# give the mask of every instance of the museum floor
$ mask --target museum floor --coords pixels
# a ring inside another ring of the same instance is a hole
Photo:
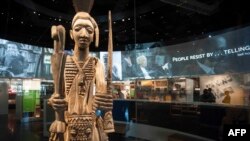
[[[22,123],[15,118],[15,113],[13,109],[10,109],[8,115],[0,115],[0,132],[1,130],[0,136],[0,140],[3,141],[48,141],[48,137],[44,137],[43,134],[43,126],[42,121],[35,121],[26,123]],[[143,141],[143,140],[132,138],[125,138],[123,135],[114,133],[109,135],[110,141]]]

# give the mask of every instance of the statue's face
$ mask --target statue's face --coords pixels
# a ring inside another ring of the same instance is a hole
[[[93,41],[94,35],[94,29],[93,25],[89,19],[77,19],[72,27],[71,36],[71,37],[74,41],[76,45],[77,45],[79,49],[83,49],[89,47],[90,43]]]

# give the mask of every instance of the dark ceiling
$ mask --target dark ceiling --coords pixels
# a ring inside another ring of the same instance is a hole
[[[92,51],[107,50],[108,27],[107,18],[108,10],[112,10],[113,31],[114,50],[124,50],[124,46],[127,44],[162,41],[168,45],[206,37],[210,34],[227,29],[232,28],[249,25],[250,21],[250,9],[247,0],[95,0],[91,15],[96,19],[100,29],[100,48]],[[29,44],[45,47],[53,47],[53,43],[50,37],[50,31],[51,25],[63,24],[68,32],[70,28],[70,22],[75,12],[71,0],[1,0],[0,11],[1,26],[0,27],[0,38],[6,39]],[[66,49],[70,49],[73,47],[73,43],[67,34]]]

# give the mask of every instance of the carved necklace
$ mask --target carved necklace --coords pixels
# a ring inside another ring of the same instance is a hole
[[[86,76],[83,70],[88,63],[90,58],[89,55],[83,62],[83,66],[81,67],[77,60],[75,56],[72,57],[72,58],[77,67],[79,71],[78,79],[77,83],[78,81],[78,85],[80,89],[79,94],[80,95],[84,96],[86,92],[86,86],[87,88],[85,81],[86,83],[86,79],[85,75]]]

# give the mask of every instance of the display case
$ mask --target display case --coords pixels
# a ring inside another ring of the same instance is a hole
[[[112,83],[112,89],[113,87],[112,91],[113,97],[115,99],[133,99],[134,97],[134,82],[132,81],[117,81]]]
[[[135,84],[136,95],[136,99],[142,99],[151,100],[162,101],[171,100],[171,98],[167,95],[169,95],[168,90],[168,80],[166,79],[148,80],[138,79],[135,82],[136,86]]]
[[[160,79],[156,80],[153,80],[153,92],[155,97],[151,97],[154,99],[152,100],[167,101],[171,101],[171,95],[169,93],[169,89],[168,80],[166,79]]]
[[[195,85],[195,80],[191,78],[187,78],[181,77],[179,78],[175,78],[169,79],[169,86],[171,93],[172,101],[181,102],[193,102],[193,97]]]

